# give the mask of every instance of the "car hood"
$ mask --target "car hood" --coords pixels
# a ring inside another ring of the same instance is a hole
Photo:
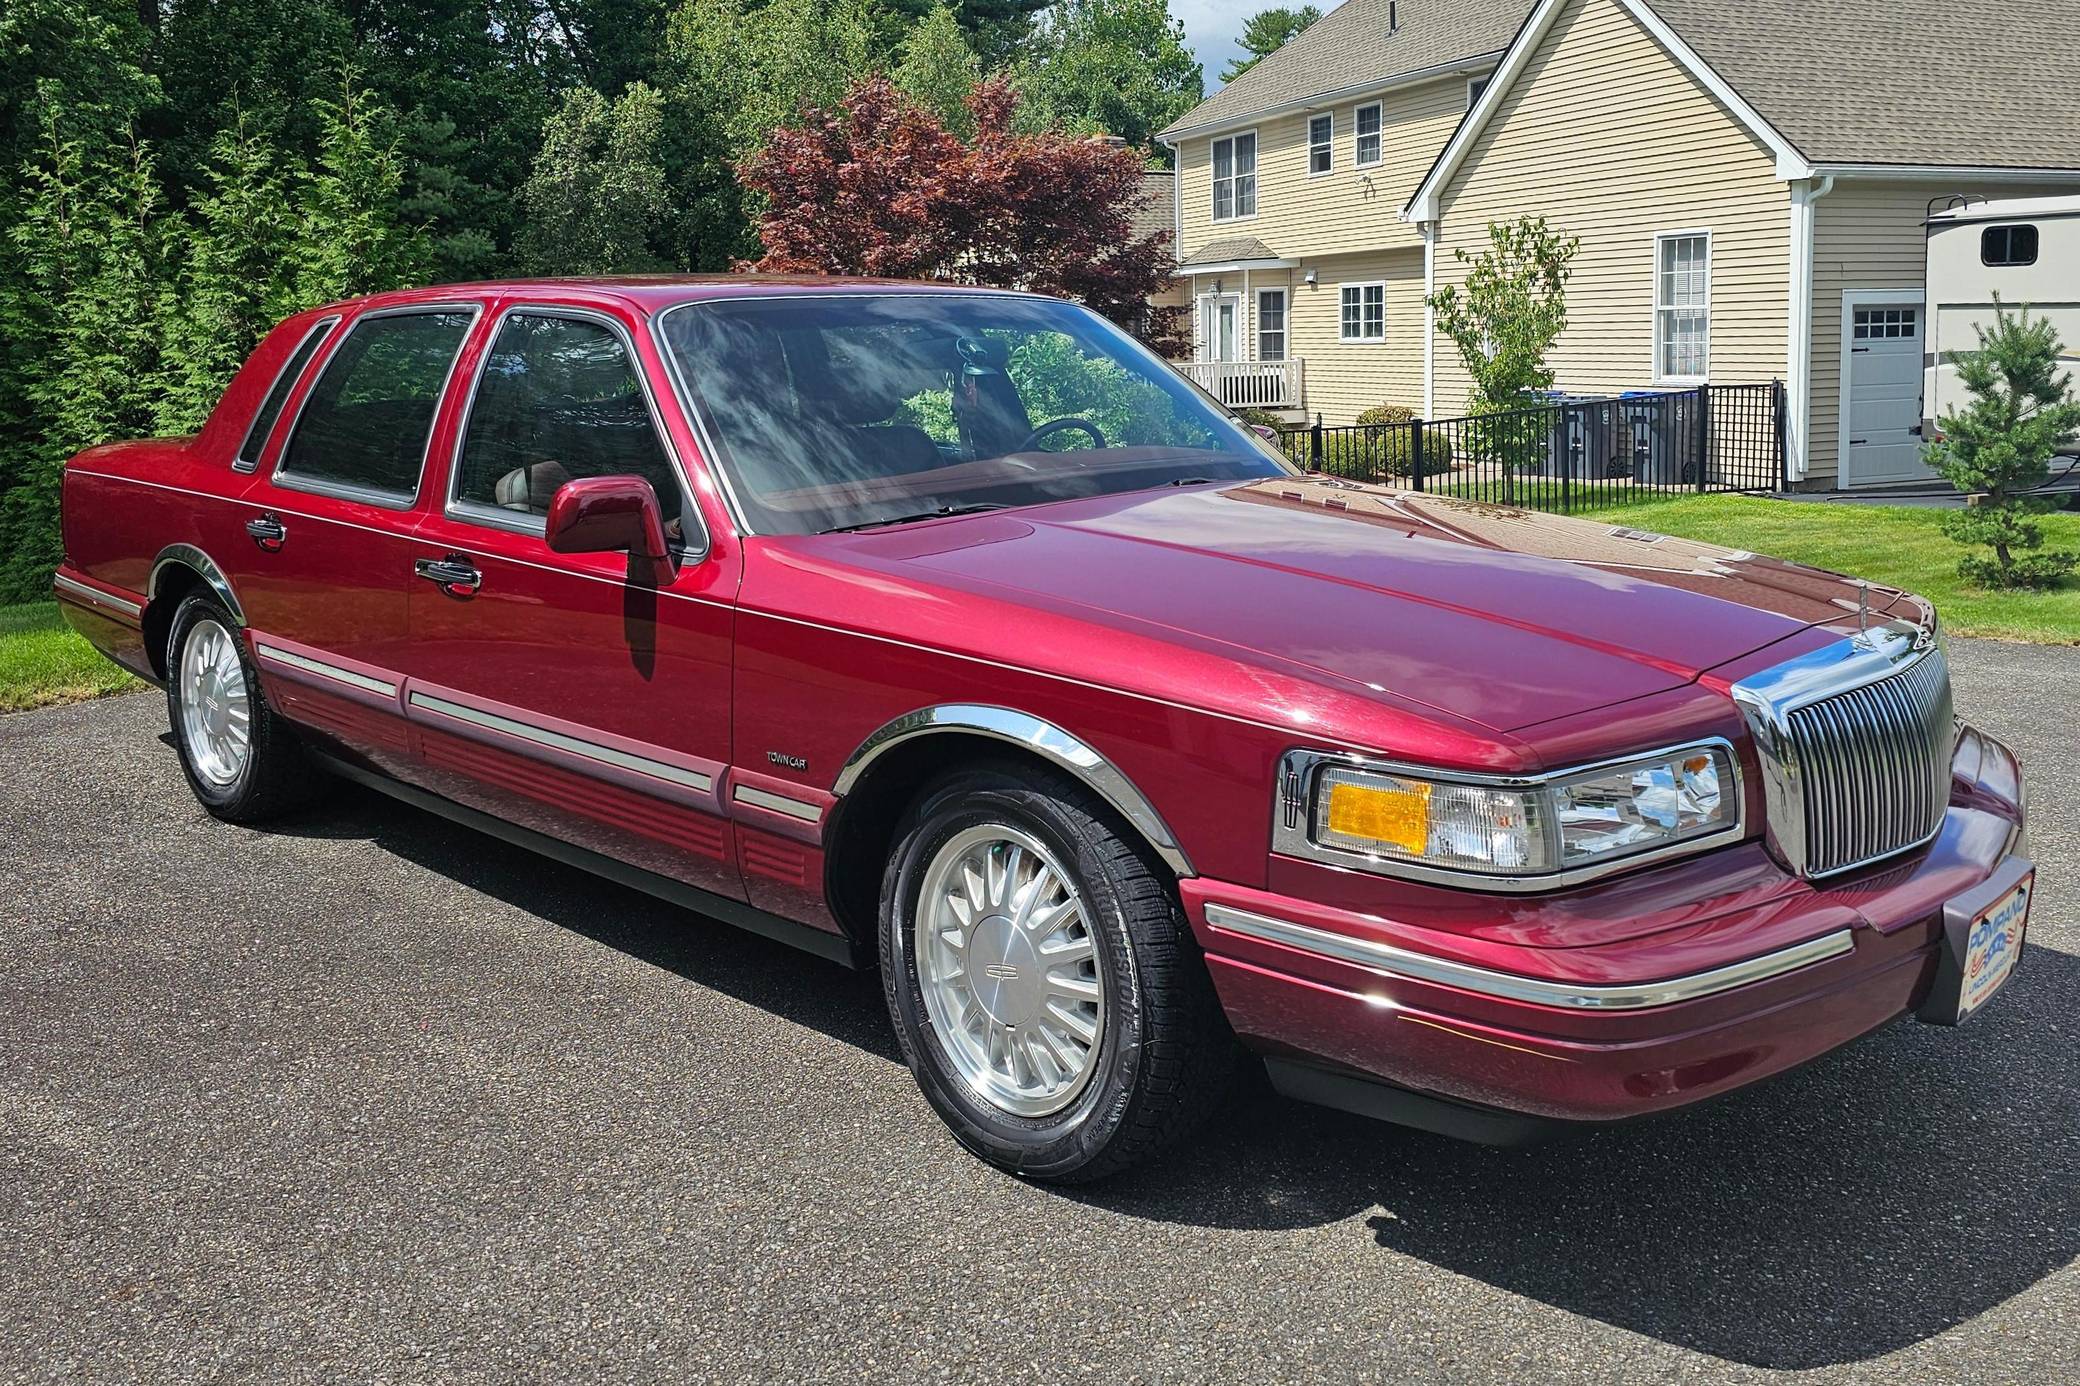
[[[1298,477],[1103,497],[851,536],[855,559],[879,560],[939,583],[1019,595],[1018,600],[1221,649],[1232,657],[1406,703],[1421,703],[1502,732],[1682,687],[1703,672],[1818,625],[1882,618],[1905,594],[1824,571],[1625,526],[1427,494]]]

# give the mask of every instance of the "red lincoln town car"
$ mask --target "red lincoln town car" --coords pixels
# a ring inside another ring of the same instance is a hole
[[[59,596],[72,623],[116,662],[164,686],[181,763],[196,797],[221,820],[258,822],[305,799],[329,771],[722,919],[882,973],[896,1035],[927,1099],[973,1152],[1034,1179],[1087,1180],[1121,1169],[1190,1129],[1247,1054],[1289,1095],[1489,1142],[1679,1107],[1779,1072],[1906,1014],[1953,1025],[1982,1005],[2016,965],[2032,882],[2015,756],[1953,715],[1945,648],[1926,602],[1826,572],[1621,527],[1304,474],[1129,336],[1081,307],[1031,295],[927,285],[741,278],[496,283],[385,294],[299,314],[265,338],[197,437],[94,447],[67,467]]]

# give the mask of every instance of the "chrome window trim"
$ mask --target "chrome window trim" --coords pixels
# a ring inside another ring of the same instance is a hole
[[[55,588],[91,603],[134,617],[140,615],[143,609],[142,604],[117,596],[73,579],[61,573],[53,573],[53,584]]]
[[[298,379],[320,360],[324,345],[324,337],[344,319],[336,314],[321,319],[301,336],[271,380],[233,458],[232,471],[245,474],[256,473],[267,442],[281,422],[279,412],[271,423],[267,435],[259,438],[259,451],[249,459],[246,452],[254,443],[254,431],[259,423],[259,413],[307,345],[313,347],[310,356],[302,361],[296,372]]]
[[[323,661],[295,653],[256,639],[253,643],[255,653],[261,658],[279,663],[370,692],[393,697],[397,691],[397,684]]]
[[[1763,955],[1699,972],[1653,982],[1607,985],[1558,981],[1497,971],[1211,902],[1204,909],[1210,927],[1259,941],[1285,946],[1401,979],[1445,985],[1504,1000],[1548,1005],[1573,1010],[1632,1011],[1692,1001],[1779,976],[1854,951],[1853,931],[1845,928]]]
[[[1749,831],[1745,785],[1739,753],[1726,737],[1709,736],[1529,775],[1512,775],[1447,769],[1347,752],[1295,749],[1281,757],[1274,808],[1272,840],[1274,853],[1369,873],[1486,892],[1533,893],[1566,888],[1678,857],[1692,855],[1742,840]],[[1514,875],[1426,865],[1317,844],[1312,835],[1313,803],[1320,771],[1325,767],[1349,768],[1434,782],[1496,788],[1534,790],[1597,771],[1705,747],[1724,753],[1731,768],[1735,821],[1725,829],[1584,866],[1533,875]]]
[[[1048,721],[1011,709],[989,705],[943,704],[919,709],[889,721],[863,741],[842,766],[832,790],[842,800],[876,759],[894,747],[919,736],[951,732],[972,733],[1024,747],[1070,772],[1114,807],[1181,878],[1196,875],[1183,850],[1153,805],[1111,762],[1076,737]]]
[[[713,788],[713,776],[484,711],[413,689],[407,696],[408,705],[590,760],[651,776],[704,793]]]
[[[466,523],[541,535],[546,531],[546,518],[457,496],[471,418],[498,335],[508,320],[515,316],[554,317],[595,323],[607,327],[621,344],[643,396],[654,435],[681,489],[681,520],[690,519],[699,536],[697,543],[691,535],[682,540],[680,559],[690,564],[705,558],[713,546],[687,472],[658,409],[654,390],[632,335],[624,323],[605,311],[583,307],[517,302],[502,307],[484,339],[484,348],[472,371],[448,461],[448,474],[443,512],[446,517]]]
[[[744,784],[733,786],[732,797],[734,801],[781,814],[804,822],[817,823],[823,816],[823,810],[816,805]]]
[[[1935,612],[1924,604],[1926,624],[1893,621],[1790,659],[1731,685],[1730,692],[1755,740],[1764,793],[1767,842],[1772,853],[1802,878],[1825,879],[1918,849],[1934,839],[1942,829],[1941,815],[1927,834],[1873,856],[1815,873],[1808,872],[1804,784],[1790,719],[1799,710],[1861,687],[1907,673],[1941,646]]]
[[[324,354],[319,373],[299,399],[268,482],[280,489],[347,500],[391,510],[409,510],[416,505],[431,457],[431,446],[448,394],[455,387],[456,367],[486,306],[483,300],[401,305],[364,311],[354,316]],[[364,322],[400,316],[429,316],[460,312],[469,315],[434,402],[417,478],[409,494],[319,479],[294,477],[283,470],[309,401],[341,350]]]

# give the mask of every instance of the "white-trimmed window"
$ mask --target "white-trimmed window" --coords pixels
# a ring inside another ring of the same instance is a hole
[[[1261,361],[1284,361],[1287,352],[1286,289],[1258,289],[1256,311],[1257,359]]]
[[[1310,176],[1319,176],[1333,171],[1333,114],[1323,114],[1310,117],[1308,125],[1308,152]]]
[[[1490,83],[1492,74],[1485,74],[1468,80],[1467,87],[1467,106],[1469,110],[1476,104]]]
[[[1655,380],[1675,383],[1703,381],[1708,375],[1710,239],[1708,231],[1663,233],[1656,236],[1655,309]]]
[[[1356,107],[1354,115],[1355,144],[1354,149],[1354,163],[1358,168],[1379,165],[1383,158],[1383,108],[1379,102]]]
[[[1384,341],[1384,282],[1343,284],[1339,286],[1340,325],[1339,340],[1346,342]]]
[[[1251,217],[1256,214],[1256,134],[1252,131],[1214,140],[1212,144],[1212,220],[1219,221]]]

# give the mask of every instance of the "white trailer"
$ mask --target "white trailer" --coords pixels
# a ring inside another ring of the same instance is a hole
[[[2080,378],[2080,195],[1999,200],[1958,199],[1951,205],[1932,210],[1926,221],[1926,336],[1922,396],[1923,435],[1937,437],[1936,419],[1965,403],[1964,392],[1945,354],[1977,348],[1977,328],[1992,326],[1996,303],[2009,310],[2027,307],[2033,318],[2049,319],[2063,344],[2062,358]]]

